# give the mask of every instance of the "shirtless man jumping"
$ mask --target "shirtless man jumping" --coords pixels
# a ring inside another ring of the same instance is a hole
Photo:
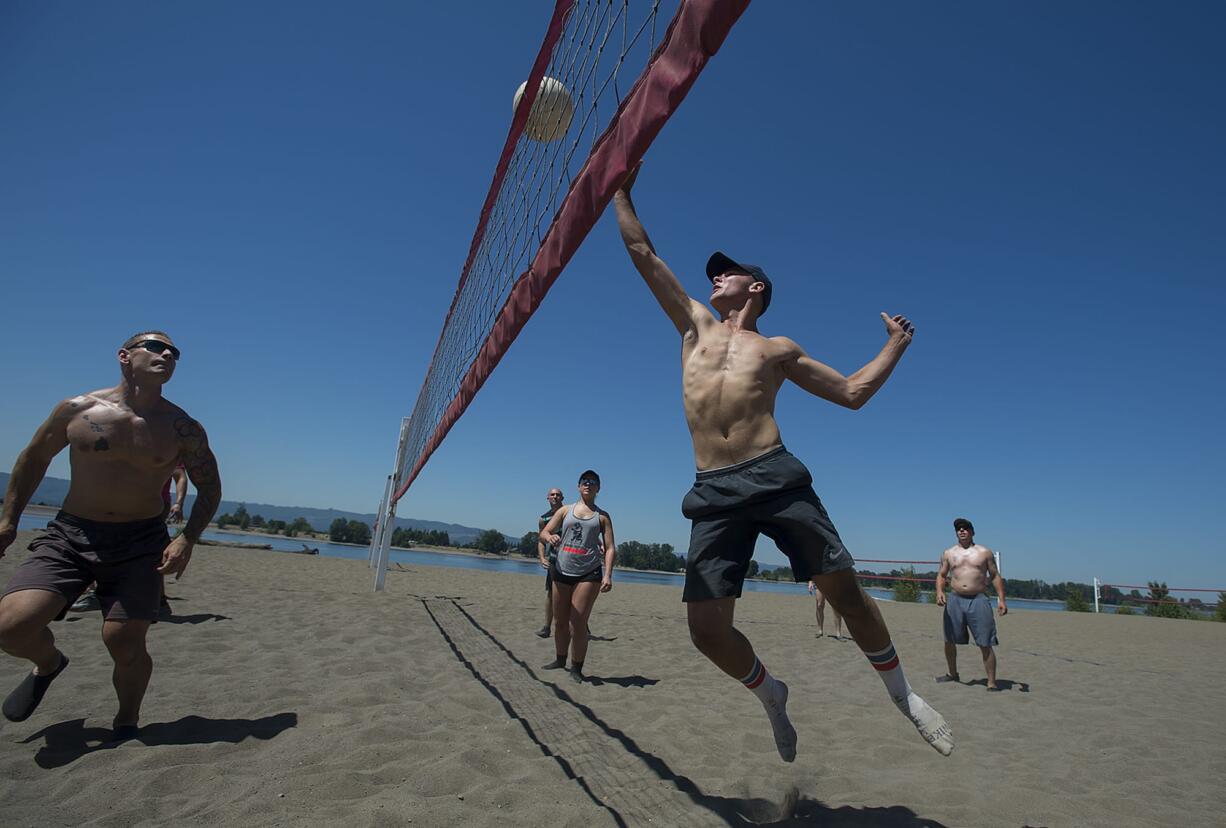
[[[145,644],[148,627],[157,617],[164,574],[183,575],[195,545],[221,500],[221,489],[217,466],[202,426],[162,396],[162,386],[171,379],[181,355],[167,334],[147,330],[126,340],[117,353],[122,379],[118,385],[67,399],[58,404],[15,463],[0,517],[0,557],[14,541],[18,520],[53,459],[66,445],[70,449],[71,483],[61,511],[30,544],[30,553],[15,572],[0,598],[0,650],[33,663],[35,669],[4,699],[3,715],[11,721],[23,721],[33,713],[54,679],[69,665],[69,659],[57,649],[48,623],[61,617],[91,581],[95,581],[104,620],[101,636],[114,662],[113,681],[118,698],[112,741],[137,737],[140,706],[153,669]],[[165,526],[161,490],[180,461],[198,492],[191,515],[183,531],[171,542]]]
[[[777,393],[786,379],[817,397],[858,410],[880,389],[912,340],[914,328],[905,317],[882,314],[888,340],[879,355],[849,377],[809,357],[794,341],[784,337],[766,338],[757,331],[757,320],[770,306],[773,285],[761,268],[738,262],[717,251],[707,262],[706,273],[712,284],[710,303],[719,317],[687,295],[678,279],[657,255],[630,199],[637,168],[613,198],[621,234],[632,261],[680,335],[684,408],[693,441],[697,471],[696,483],[683,500],[682,512],[693,521],[684,592],[691,638],[696,647],[721,670],[744,683],[764,704],[782,760],[795,760],[797,736],[786,712],[788,687],[766,671],[747,638],[733,626],[734,611],[759,533],[767,534],[788,557],[797,582],[811,580],[843,617],[850,634],[881,677],[893,702],[935,749],[947,756],[955,748],[951,728],[907,683],[887,629],[874,602],[858,586],[851,557],[812,487],[812,478],[802,463],[785,450],[773,413]]]
[[[981,650],[987,681],[987,688],[991,693],[999,690],[996,683],[996,659],[993,647],[998,644],[995,619],[986,592],[990,578],[997,594],[997,614],[1004,616],[1007,612],[1004,581],[997,568],[993,551],[974,542],[974,527],[968,519],[958,518],[953,523],[959,543],[943,552],[936,582],[936,602],[945,608],[944,617],[945,654],[948,666],[948,675],[937,678],[937,682],[958,682],[956,644],[969,644],[968,626]],[[946,578],[954,594],[948,598],[945,591]]]

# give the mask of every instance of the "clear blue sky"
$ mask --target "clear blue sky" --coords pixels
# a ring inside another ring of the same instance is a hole
[[[794,337],[816,357],[848,373],[876,354],[884,338],[878,311],[909,314],[919,327],[915,343],[884,390],[860,413],[841,410],[789,388],[776,411],[789,449],[806,461],[843,537],[857,557],[932,559],[953,541],[951,518],[968,515],[1011,576],[1226,587],[1220,518],[1224,461],[1221,309],[1226,302],[1226,7],[1217,2],[759,3],[752,5],[651,152],[636,191],[639,210],[661,254],[695,294],[706,295],[702,264],[714,248],[764,266],[776,285],[762,331]],[[58,398],[116,382],[115,347],[144,326],[169,329],[185,355],[168,392],[209,430],[229,499],[373,511],[390,467],[399,419],[411,409],[449,304],[510,118],[512,93],[528,73],[552,3],[263,2],[85,4],[24,0],[0,4],[0,339],[6,358],[0,465],[8,467]],[[678,510],[694,466],[680,404],[678,338],[628,263],[610,213],[602,219],[534,318],[401,505],[401,515],[497,528],[515,536],[533,528],[552,484],[572,495],[581,469],[599,469],[619,538],[686,546],[688,527]],[[758,555],[768,566],[784,559],[765,544]],[[68,476],[63,456],[50,474]]]

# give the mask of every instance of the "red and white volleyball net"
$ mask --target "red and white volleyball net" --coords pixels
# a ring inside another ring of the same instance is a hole
[[[370,558],[377,569],[375,588],[381,590],[396,502],[403,496],[509,348],[594,225],[629,171],[639,162],[750,2],[743,0],[557,0],[542,43],[528,74],[523,97],[515,111],[431,362],[411,415],[402,425],[395,467],[380,513]],[[574,107],[569,123],[542,141],[534,104],[543,84],[564,86]],[[530,113],[536,129],[528,129]]]
[[[1119,612],[1122,608],[1137,609],[1146,612],[1162,609],[1163,605],[1176,607],[1192,614],[1206,614],[1214,611],[1226,603],[1226,588],[1197,588],[1169,587],[1163,582],[1148,583],[1144,585],[1106,583],[1095,576],[1093,583],[1094,611]]]

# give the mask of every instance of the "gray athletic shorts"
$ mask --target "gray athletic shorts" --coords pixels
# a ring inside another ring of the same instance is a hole
[[[948,590],[946,594],[946,603],[944,615],[944,635],[946,643],[969,644],[968,627],[979,647],[990,647],[998,644],[995,617],[991,601],[984,592],[971,597],[967,597]]]
[[[165,524],[160,517],[131,522],[113,523],[89,521],[61,511],[29,545],[30,553],[15,571],[3,594],[34,589],[60,594],[68,602],[56,620],[63,618],[68,608],[93,581],[97,583],[96,593],[105,620],[157,620],[163,578],[157,571],[164,551],[170,540]]]
[[[683,499],[682,512],[692,523],[683,596],[685,602],[740,596],[759,533],[767,535],[789,559],[795,580],[802,583],[813,576],[851,569],[855,564],[812,486],[812,477],[804,465],[782,447],[733,466],[698,472],[694,486]]]

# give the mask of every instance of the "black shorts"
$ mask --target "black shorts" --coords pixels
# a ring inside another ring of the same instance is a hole
[[[795,581],[802,582],[814,576],[853,568],[855,564],[812,486],[812,477],[804,465],[782,447],[736,465],[697,473],[695,484],[683,500],[682,513],[693,522],[687,560],[683,602],[740,596],[759,533],[767,535],[789,559]]]
[[[571,586],[579,583],[590,582],[598,582],[602,581],[603,575],[603,567],[599,567],[587,573],[577,576],[566,575],[557,568],[556,561],[551,563],[550,570],[553,582],[560,584]]]
[[[62,619],[70,606],[92,582],[97,582],[96,594],[105,620],[157,620],[162,589],[162,576],[157,570],[170,539],[164,521],[159,517],[138,521],[115,523],[89,521],[61,511],[29,545],[30,553],[19,566],[5,589],[3,595],[31,589],[45,590],[63,596],[67,603],[57,619]]]

